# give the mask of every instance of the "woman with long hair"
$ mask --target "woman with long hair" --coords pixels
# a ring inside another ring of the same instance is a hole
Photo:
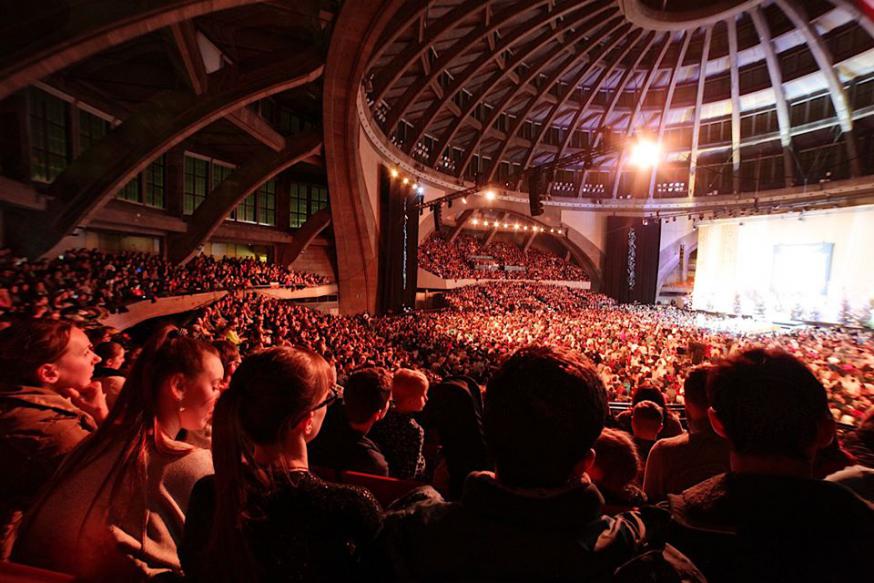
[[[340,396],[333,369],[320,355],[292,347],[276,347],[256,353],[244,359],[217,405],[213,419],[213,451],[216,474],[200,481],[192,494],[181,557],[186,576],[193,581],[344,581],[354,577],[361,549],[373,540],[381,524],[381,508],[370,493],[360,488],[326,483],[309,471],[307,445],[319,432],[328,406]]]
[[[212,472],[211,453],[175,440],[181,430],[200,430],[209,418],[223,378],[223,369],[216,350],[209,344],[180,335],[175,327],[169,326],[158,331],[145,346],[106,421],[68,457],[24,520],[13,554],[13,560],[75,575],[83,581],[136,581],[167,572],[181,572],[176,549],[181,538],[189,496],[196,481]]]
[[[15,526],[34,501],[36,492],[47,482],[69,452],[94,430],[106,415],[106,403],[99,385],[92,384],[92,374],[100,358],[93,352],[90,341],[83,331],[68,322],[49,320],[23,320],[0,331],[0,468],[0,493],[0,559],[8,558]]]

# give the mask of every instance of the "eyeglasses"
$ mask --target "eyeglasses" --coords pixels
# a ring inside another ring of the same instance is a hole
[[[335,383],[329,390],[328,396],[321,402],[310,408],[309,411],[315,411],[323,407],[329,406],[336,401],[341,397],[343,391],[343,387]]]

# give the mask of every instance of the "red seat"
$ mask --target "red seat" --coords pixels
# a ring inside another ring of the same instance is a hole
[[[4,561],[0,561],[0,580],[4,583],[74,583],[77,579],[71,575],[50,571],[26,565]]]

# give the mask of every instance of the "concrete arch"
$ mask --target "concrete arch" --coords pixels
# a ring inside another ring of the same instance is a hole
[[[87,9],[77,11],[75,19],[68,19],[64,26],[52,28],[50,33],[20,51],[7,53],[0,62],[0,100],[36,81],[99,52],[161,28],[205,14],[261,2],[265,0],[156,0],[148,3],[136,2],[120,2],[116,0],[96,0],[88,3]]]
[[[604,262],[604,253],[587,237],[582,233],[566,225],[559,227],[568,231],[568,237],[555,237],[564,249],[568,251],[576,262],[584,268],[590,277],[593,291],[600,289],[602,282],[602,269]],[[556,228],[522,212],[511,208],[490,206],[471,206],[460,213],[456,225],[450,234],[453,239],[462,231],[466,222],[471,219],[476,211],[497,211],[505,214],[503,220],[513,221],[518,220],[529,224],[533,223],[546,229]],[[433,231],[433,221],[426,221],[425,238]],[[425,237],[419,237],[421,241]]]
[[[291,265],[316,237],[322,233],[332,222],[330,208],[323,208],[308,218],[308,219],[294,235],[294,241],[289,245],[283,245],[280,249],[277,261],[280,265],[286,266]]]
[[[361,126],[357,112],[356,102],[368,64],[377,47],[377,41],[387,29],[392,16],[404,4],[404,0],[386,0],[382,2],[345,2],[336,22],[325,68],[323,92],[323,117],[326,169],[331,201],[331,214],[334,227],[339,287],[339,311],[345,314],[372,311],[376,309],[379,258],[377,252],[378,223],[375,210],[370,203],[359,153]]]
[[[265,182],[301,161],[320,152],[322,145],[322,136],[320,131],[313,131],[295,138],[283,151],[256,158],[236,170],[214,189],[193,214],[186,233],[173,236],[168,241],[168,258],[174,262],[186,262],[196,254],[198,247],[212,235],[228,215],[229,209],[233,209]]]
[[[52,253],[63,237],[79,225],[86,224],[112,197],[116,191],[148,166],[151,161],[211,123],[257,100],[307,83],[319,77],[324,67],[322,56],[314,49],[303,53],[271,55],[249,67],[227,67],[208,76],[208,91],[200,95],[187,92],[171,91],[160,94],[142,107],[119,127],[73,162],[52,184],[49,193],[54,199],[53,220],[47,225],[19,233],[20,249],[31,257]]]

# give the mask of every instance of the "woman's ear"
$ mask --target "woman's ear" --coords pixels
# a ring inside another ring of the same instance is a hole
[[[716,434],[725,439],[729,439],[726,434],[724,426],[722,422],[719,418],[717,413],[713,407],[709,407],[707,411],[710,422],[713,429]]]
[[[186,381],[185,376],[181,373],[175,373],[168,378],[168,386],[170,391],[170,395],[174,401],[179,402],[184,398],[184,396],[186,385]]]
[[[43,385],[52,385],[59,381],[60,375],[57,366],[52,363],[46,363],[39,366],[36,371],[36,377],[39,383]]]

